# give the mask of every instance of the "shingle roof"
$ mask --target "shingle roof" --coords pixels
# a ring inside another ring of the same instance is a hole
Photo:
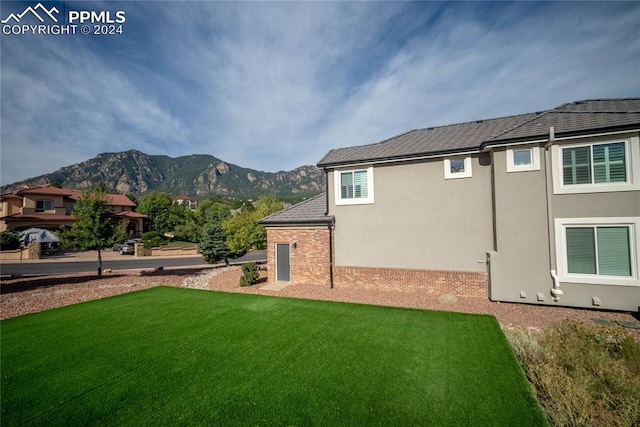
[[[334,217],[325,214],[327,210],[326,197],[326,192],[266,217],[261,220],[259,224],[268,225],[293,224],[329,224],[333,222]]]
[[[373,144],[331,150],[318,162],[318,166],[322,167],[388,160],[400,160],[426,156],[475,150],[479,150],[483,144],[487,144],[517,140],[528,140],[548,135],[550,126],[554,126],[556,135],[564,133],[568,134],[592,130],[640,125],[640,97],[626,99],[605,99],[581,101],[562,105],[554,109],[541,112],[428,128],[413,130],[389,139]]]
[[[611,128],[637,127],[640,123],[640,98],[632,99],[606,100],[596,100],[577,102],[563,105],[552,110],[547,111],[532,120],[527,121],[510,131],[494,137],[491,141],[486,141],[490,145],[495,141],[529,140],[549,135],[549,128],[553,125],[556,135],[568,135],[590,131],[600,131]]]

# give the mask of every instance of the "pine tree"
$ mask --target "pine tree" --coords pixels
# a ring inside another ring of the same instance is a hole
[[[225,232],[221,225],[221,221],[217,218],[212,218],[205,224],[202,237],[199,244],[200,252],[207,263],[213,264],[221,260],[224,260],[226,265],[229,266],[229,258],[233,257],[234,253],[227,247],[227,237]]]

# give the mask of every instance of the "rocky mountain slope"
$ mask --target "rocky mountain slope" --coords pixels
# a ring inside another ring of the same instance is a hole
[[[274,195],[280,197],[306,197],[316,195],[323,191],[325,186],[325,177],[323,171],[314,166],[303,166],[290,171],[282,171],[273,173],[244,168],[224,161],[210,155],[191,155],[174,158],[162,155],[148,155],[136,150],[130,150],[125,152],[99,154],[95,158],[63,168],[51,173],[32,178],[5,186],[0,189],[3,193],[21,188],[25,185],[33,186],[56,182],[64,187],[80,189],[90,188],[103,181],[110,190],[118,193],[139,195],[151,190],[165,191],[173,195],[184,194],[193,197],[204,197],[213,195],[235,197],[257,197],[263,195]]]

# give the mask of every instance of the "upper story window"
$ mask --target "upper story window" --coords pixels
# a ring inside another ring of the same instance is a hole
[[[564,145],[552,146],[554,192],[558,194],[640,190],[640,176],[634,176],[632,165],[640,165],[640,147],[637,136],[624,140],[610,141],[598,143]]]
[[[465,157],[448,158],[444,159],[444,173],[445,179],[467,178],[472,176],[472,167],[471,156]]]
[[[562,149],[563,175],[563,184],[568,185],[619,182],[626,182],[626,165],[625,142],[617,142],[615,143],[567,148]]]
[[[75,207],[75,202],[69,202],[68,207],[68,213],[72,213],[74,211]]]
[[[36,212],[42,212],[47,211],[55,209],[54,208],[53,200],[37,200],[36,203]]]
[[[346,171],[334,171],[335,195],[335,201],[336,205],[360,204],[369,204],[374,202],[373,191],[373,166],[365,169],[358,169]]]
[[[532,147],[528,148],[515,148],[507,149],[506,155],[507,157],[507,172],[519,172],[540,170],[540,151],[538,147]]]

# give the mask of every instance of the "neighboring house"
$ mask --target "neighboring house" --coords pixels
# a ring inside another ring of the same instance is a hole
[[[82,194],[79,190],[46,186],[27,188],[0,195],[1,206],[0,217],[0,231],[10,230],[19,231],[33,227],[55,230],[62,226],[71,227],[74,221],[73,212],[75,204]],[[143,220],[148,216],[135,212],[136,204],[124,195],[116,194],[107,194],[107,200],[111,211],[118,217],[128,222],[128,231],[133,235],[137,236],[141,234],[143,229]]]
[[[189,209],[192,210],[196,210],[197,206],[197,200],[190,197],[184,194],[180,194],[174,198],[174,202],[180,205],[185,206]]]
[[[318,164],[327,174],[327,193],[262,220],[267,229],[269,280],[289,280],[293,283],[312,283],[337,287],[368,288],[477,296],[489,296],[490,300],[636,311],[640,308],[640,98],[591,100],[570,103],[542,112],[415,130],[375,144],[331,150]]]

